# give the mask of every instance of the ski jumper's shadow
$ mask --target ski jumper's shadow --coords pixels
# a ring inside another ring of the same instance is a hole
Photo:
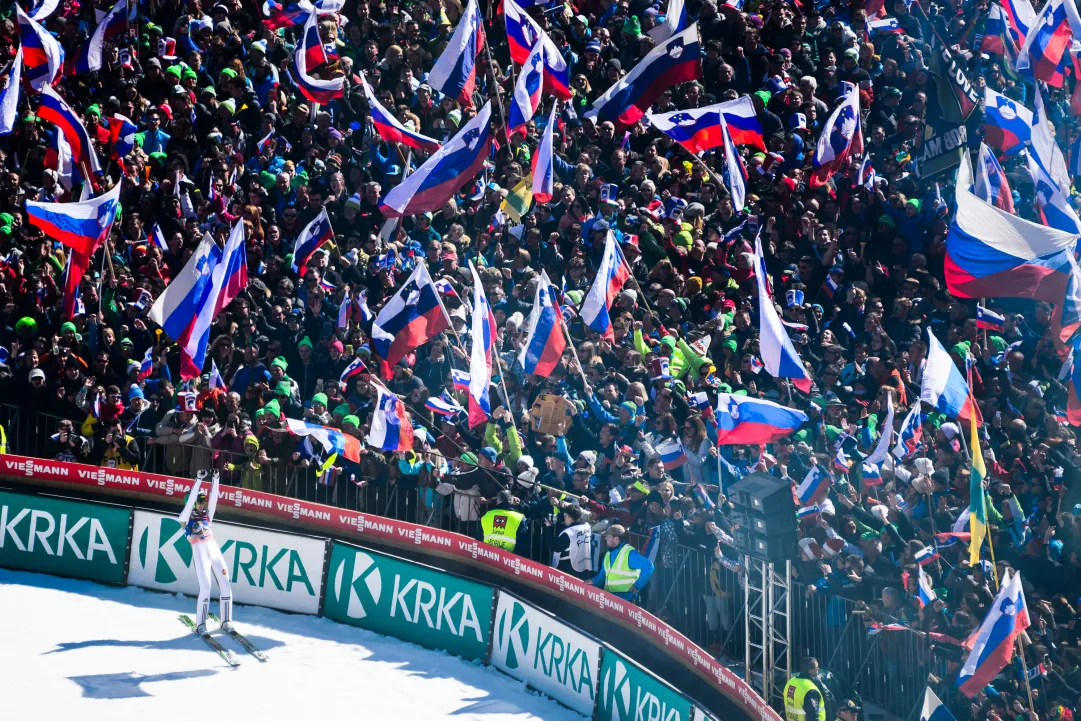
[[[194,670],[145,675],[131,672],[77,676],[68,678],[81,687],[85,698],[104,699],[118,699],[150,696],[151,694],[142,688],[142,684],[181,680],[191,678],[213,676],[218,672],[213,669],[194,669]]]

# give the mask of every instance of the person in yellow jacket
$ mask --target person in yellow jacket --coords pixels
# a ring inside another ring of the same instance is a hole
[[[669,372],[674,379],[682,378],[688,374],[697,379],[701,366],[712,366],[714,362],[710,358],[700,354],[683,339],[668,335],[662,337],[655,351],[646,343],[642,330],[642,324],[639,320],[634,325],[635,330],[633,340],[636,349],[644,358],[654,351],[669,358]]]
[[[804,657],[800,664],[800,671],[788,681],[784,689],[783,698],[786,721],[827,721],[825,700],[821,691],[814,680],[817,676],[819,668],[817,660],[812,657]]]
[[[141,462],[141,452],[137,443],[133,437],[125,433],[121,421],[116,417],[105,423],[101,435],[94,444],[94,448],[91,454],[91,462],[97,465],[126,470],[139,470]]]
[[[481,539],[484,543],[513,553],[518,548],[525,549],[529,547],[528,523],[525,515],[522,511],[518,500],[508,490],[503,490],[496,495],[497,505],[485,513],[481,520]]]

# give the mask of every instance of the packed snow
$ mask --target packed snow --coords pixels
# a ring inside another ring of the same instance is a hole
[[[325,619],[242,606],[235,609],[237,628],[270,657],[264,664],[219,632],[214,634],[242,664],[233,669],[177,619],[180,612],[194,616],[194,600],[133,588],[114,588],[87,582],[0,569],[0,701],[5,719],[77,718],[81,721],[200,717],[228,720],[383,719],[445,719],[489,721],[579,721],[583,718],[493,669]]]

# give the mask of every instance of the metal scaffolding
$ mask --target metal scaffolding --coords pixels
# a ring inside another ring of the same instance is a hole
[[[760,689],[763,699],[772,705],[783,704],[783,689],[792,671],[791,637],[792,607],[791,591],[792,561],[785,561],[779,571],[776,564],[745,556],[745,605],[744,609],[745,629],[745,680],[754,687]]]

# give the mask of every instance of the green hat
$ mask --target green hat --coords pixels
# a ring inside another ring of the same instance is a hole
[[[632,15],[623,23],[623,33],[636,37],[640,37],[642,35],[640,22],[637,17]]]
[[[182,69],[177,65],[173,65],[165,70],[165,74],[170,74],[175,76],[178,80],[182,78]]]
[[[70,330],[73,333],[77,333],[77,329],[74,323],[69,321],[63,323],[60,328],[60,332],[63,333]]]
[[[275,399],[266,404],[264,407],[265,412],[270,414],[276,418],[280,417],[281,413],[280,406],[277,400]]]
[[[693,237],[691,233],[685,230],[681,230],[680,232],[675,233],[672,239],[672,244],[678,247],[682,247],[689,250],[693,247]]]
[[[678,393],[682,394],[686,393],[686,387],[682,380],[676,380],[671,384],[671,388]]]
[[[85,114],[93,114],[99,116],[101,115],[101,111],[99,105],[93,104],[86,109]]]
[[[328,396],[324,393],[316,393],[312,399],[312,404],[320,404],[324,406],[328,405]]]
[[[260,172],[259,177],[259,182],[265,189],[273,188],[276,183],[276,177],[274,173],[265,170]]]
[[[165,165],[168,156],[163,152],[157,151],[159,152],[150,153],[149,157],[163,167]]]
[[[350,414],[344,417],[342,421],[343,427],[345,423],[353,423],[354,427],[359,428],[361,424],[358,416]]]
[[[257,418],[261,416],[266,414],[268,412],[266,408],[260,408],[256,410],[254,414],[255,418]]]
[[[350,409],[347,403],[342,403],[335,407],[332,412],[332,415],[339,415],[344,417],[350,414]]]
[[[248,434],[244,439],[243,444],[246,446],[252,445],[259,449],[260,445],[258,438],[253,434]]]
[[[638,410],[637,406],[634,402],[630,401],[625,401],[620,404],[620,408],[628,410],[628,412],[632,419],[637,415]]]
[[[223,101],[218,106],[227,110],[230,115],[234,114],[236,109],[236,102],[230,98]]]
[[[280,394],[288,396],[292,394],[292,388],[289,382],[284,380],[279,382],[276,386],[274,390],[275,394]]]
[[[811,429],[803,429],[793,434],[793,440],[797,443],[801,442],[810,443],[811,441]]]
[[[737,352],[738,348],[736,338],[730,337],[723,342],[721,347],[730,349],[733,353]]]
[[[1005,351],[1007,344],[1006,340],[997,335],[989,335],[988,340],[993,349],[996,353]]]
[[[309,338],[306,335],[298,344],[298,350],[302,347],[307,346],[311,350],[314,348]]]
[[[288,363],[283,356],[278,356],[271,362],[271,367],[280,367],[283,371],[283,372],[288,370]]]
[[[227,67],[220,71],[219,75],[224,75],[229,78],[236,78],[237,74],[235,70]]]
[[[964,358],[971,352],[971,343],[968,341],[961,341],[953,346],[950,351],[956,353],[961,357]]]
[[[918,199],[909,199],[906,203],[906,205],[910,205],[914,207],[918,213],[921,208],[921,201]]]
[[[676,340],[673,336],[669,335],[665,335],[660,339],[660,343],[668,346],[674,351],[676,347]]]
[[[877,532],[871,531],[867,531],[860,536],[860,542],[879,540],[880,536]]]
[[[0,224],[5,225],[10,225],[14,222],[14,217],[8,213],[0,213]]]
[[[31,333],[35,332],[38,323],[33,318],[27,317],[23,317],[16,322],[15,327],[16,332],[21,332],[25,330]]]
[[[886,214],[881,214],[878,220],[879,223],[884,224],[891,228],[895,228],[896,226],[895,222]]]
[[[770,101],[771,97],[771,92],[764,90],[760,90],[752,94],[761,100],[764,105]]]
[[[476,454],[471,451],[467,451],[459,458],[463,463],[467,465],[477,466],[478,464]]]
[[[194,70],[189,67],[185,67],[182,72],[183,79],[197,79],[197,75]]]

